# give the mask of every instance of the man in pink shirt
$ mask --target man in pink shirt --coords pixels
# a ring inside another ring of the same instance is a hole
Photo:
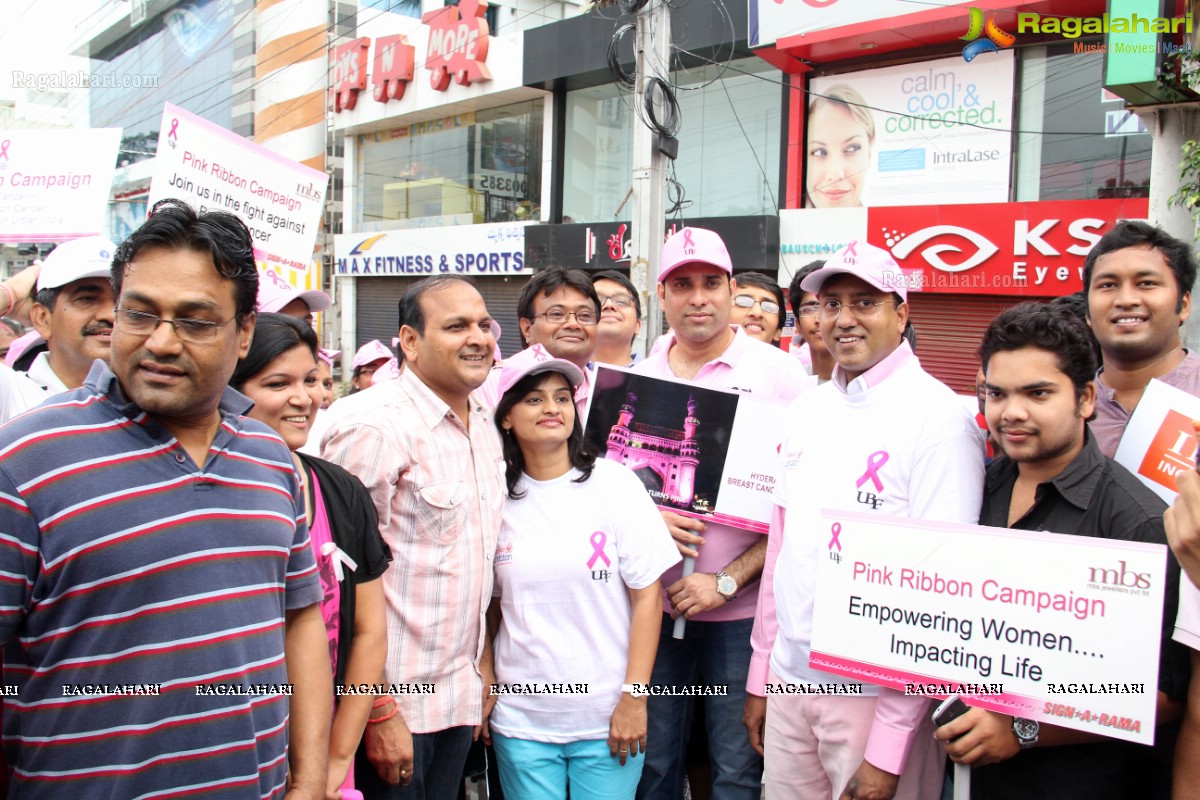
[[[490,412],[474,394],[490,372],[494,343],[491,319],[473,280],[456,276],[436,276],[412,286],[400,302],[400,345],[407,365],[400,377],[341,401],[348,409],[331,424],[323,440],[322,455],[360,478],[374,499],[382,535],[397,558],[383,576],[389,637],[385,678],[395,702],[379,699],[364,736],[365,756],[356,762],[356,785],[371,799],[455,800],[469,747],[481,721],[483,705],[493,679],[484,615],[491,600],[494,556],[505,492],[505,468],[501,443]]]
[[[762,535],[663,511],[681,554],[696,558],[695,572],[684,579],[678,566],[661,577],[665,588],[663,624],[651,684],[685,686],[701,684],[728,687],[726,696],[705,696],[709,752],[713,767],[713,800],[757,800],[761,793],[762,761],[747,741],[740,724],[751,652],[749,640],[756,604],[756,593],[751,586],[761,573],[767,543]],[[777,348],[753,339],[730,321],[732,306],[732,262],[722,239],[713,231],[688,227],[666,240],[662,253],[657,293],[671,329],[653,353],[633,368],[635,373],[690,381],[710,387],[735,390],[785,402],[816,384],[797,361]],[[675,800],[683,798],[684,752],[691,727],[691,696],[650,696],[646,760],[636,797]],[[683,640],[672,638],[674,616],[681,614],[689,619]]]
[[[817,560],[829,541],[816,530],[821,507],[901,517],[969,523],[978,519],[984,476],[982,445],[972,416],[951,390],[924,371],[903,336],[909,314],[902,272],[887,252],[862,242],[852,242],[802,281],[802,289],[818,297],[821,335],[837,363],[830,381],[799,398],[790,408],[776,483],[776,510],[772,520],[755,624],[745,721],[752,742],[765,756],[767,794],[807,800],[888,800],[894,796],[916,800],[939,797],[945,758],[933,744],[928,701],[817,671],[809,666]]]

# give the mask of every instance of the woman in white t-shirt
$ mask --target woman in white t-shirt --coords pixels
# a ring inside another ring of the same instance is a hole
[[[633,798],[641,774],[647,724],[647,699],[641,688],[650,681],[661,621],[660,575],[680,557],[660,516],[638,478],[625,466],[586,453],[573,397],[584,376],[574,364],[553,358],[537,344],[506,361],[500,380],[501,398],[494,417],[504,439],[509,492],[495,556],[495,595],[489,614],[489,630],[495,634],[494,658],[496,703],[489,720],[504,792],[523,800],[566,799],[569,784],[571,799]]]

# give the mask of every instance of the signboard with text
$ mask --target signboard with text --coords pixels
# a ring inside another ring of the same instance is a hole
[[[0,130],[0,242],[22,243],[59,242],[104,233],[105,219],[121,135],[120,128],[70,130]]]
[[[383,233],[342,234],[334,236],[335,254],[335,276],[425,276],[450,273],[479,276],[496,275],[529,275],[530,271],[525,262],[525,223],[507,222],[472,225],[396,230]]]
[[[243,219],[253,236],[255,258],[260,268],[303,274],[309,270],[323,211],[328,175],[291,160],[169,103],[164,108],[148,205],[169,197],[184,200],[200,211],[226,211]]]
[[[1148,384],[1122,436],[1114,459],[1128,469],[1167,503],[1171,503],[1177,494],[1176,476],[1182,471],[1196,468],[1197,435],[1192,420],[1200,420],[1200,398],[1155,378]]]
[[[780,435],[778,421],[787,406],[742,393],[699,386],[693,383],[653,377],[602,364],[597,366],[586,415],[585,439],[594,451],[626,465],[638,475],[659,508],[764,534],[768,532]]]
[[[816,669],[903,691],[907,685],[921,684],[929,695],[947,697],[956,685],[988,687],[968,703],[1006,714],[1146,744],[1153,744],[1166,568],[1166,546],[1134,542],[880,517],[868,514],[825,510],[813,518],[830,557],[819,559],[810,665]]]

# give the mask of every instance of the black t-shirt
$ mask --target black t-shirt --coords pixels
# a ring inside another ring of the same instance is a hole
[[[1033,507],[1010,527],[1008,523],[1009,506],[1018,472],[1017,464],[1002,455],[987,468],[984,497],[979,521],[981,525],[1161,544],[1166,545],[1162,516],[1167,504],[1122,466],[1101,453],[1093,437],[1088,432],[1082,452],[1055,478],[1038,486]],[[1169,798],[1171,758],[1178,724],[1157,727],[1154,748],[1116,739],[1094,743],[1029,749],[1004,762],[971,770],[973,800],[1071,800]],[[1174,556],[1169,554],[1161,636],[1158,689],[1174,700],[1186,701],[1190,664],[1187,648],[1171,640],[1178,602],[1179,568]]]

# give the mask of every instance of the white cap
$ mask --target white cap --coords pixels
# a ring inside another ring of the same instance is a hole
[[[100,277],[110,278],[112,261],[116,247],[112,242],[101,236],[91,236],[61,243],[43,260],[35,289],[39,290],[59,288],[78,280]]]

